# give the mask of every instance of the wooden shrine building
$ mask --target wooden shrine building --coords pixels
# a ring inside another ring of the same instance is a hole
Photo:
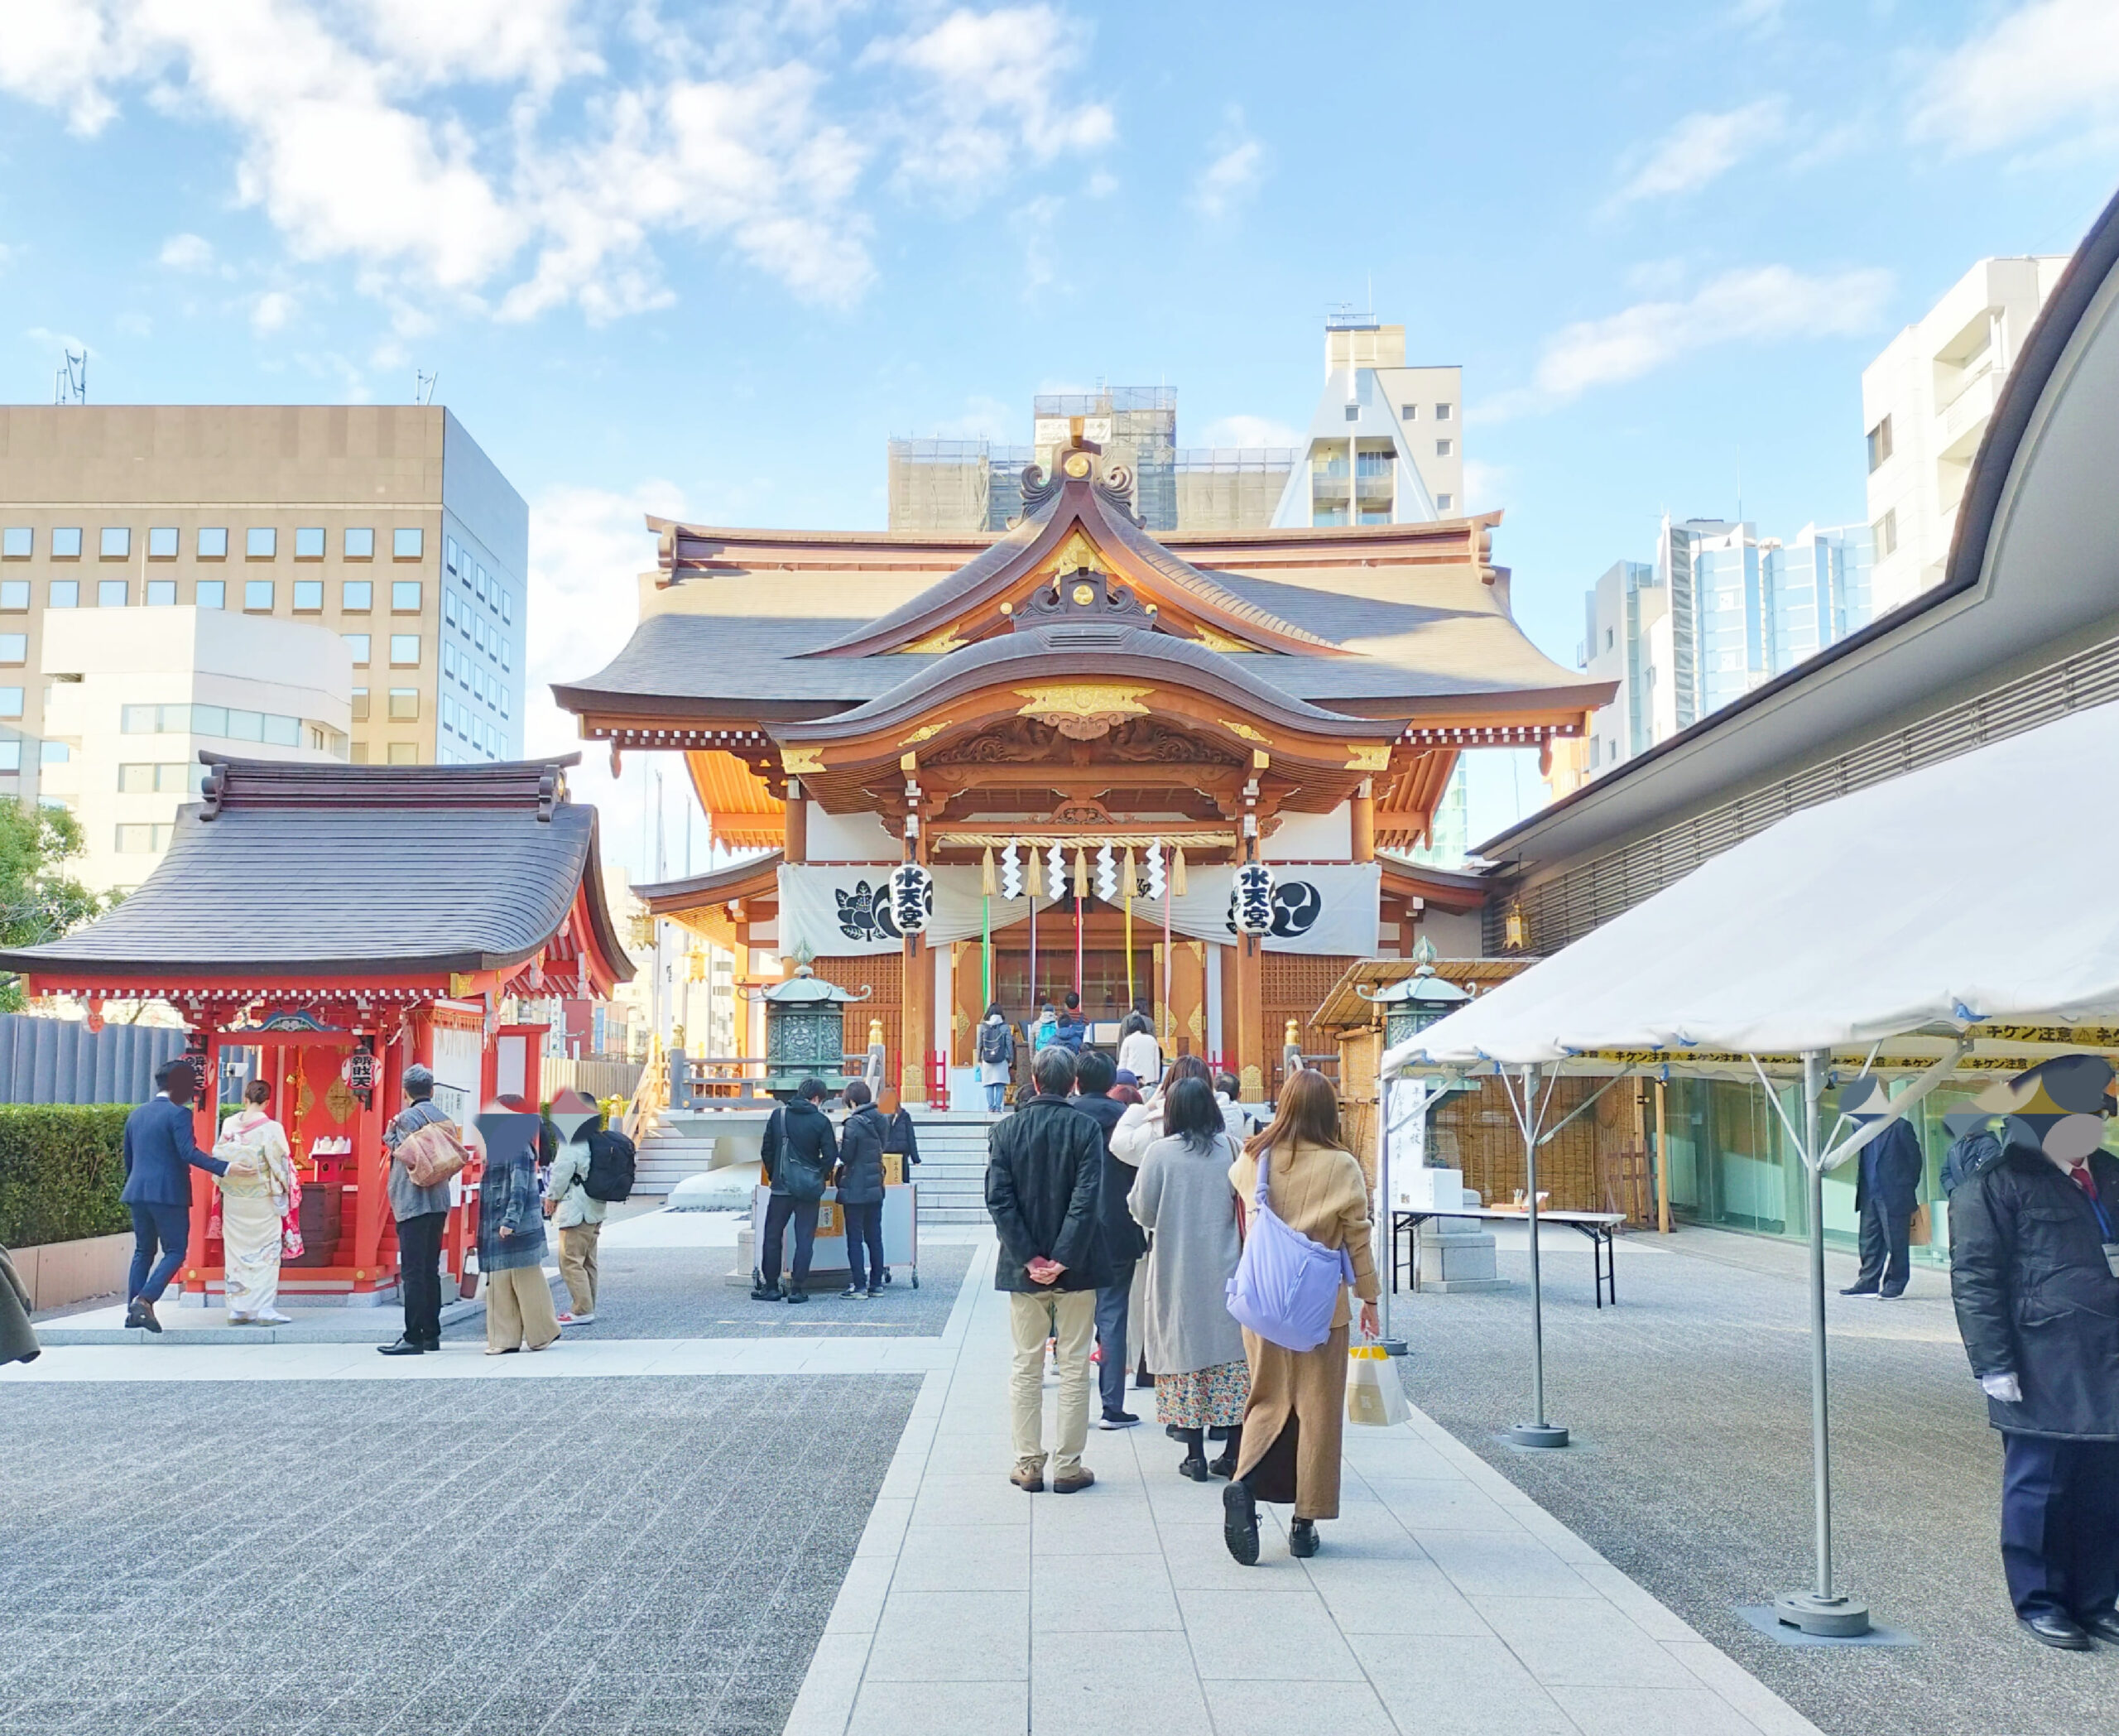
[[[141,887],[103,918],[52,943],[0,954],[0,969],[23,973],[30,993],[80,997],[98,1025],[105,1002],[161,998],[185,1018],[203,1079],[215,1080],[224,1050],[255,1050],[303,1180],[305,1253],[285,1263],[282,1296],[373,1304],[395,1288],[398,1257],[385,1187],[384,1127],[402,1105],[400,1075],[416,1059],[433,1068],[442,1106],[466,1117],[496,1094],[539,1095],[541,1027],[502,1024],[503,1001],[514,995],[607,995],[632,969],[611,926],[598,867],[596,810],[568,801],[563,772],[579,758],[468,766],[369,767],[236,760],[207,753],[203,800],[180,809],[166,855]],[[195,1173],[190,1257],[180,1278],[185,1298],[197,1301],[220,1287],[220,1243],[209,1238],[211,1179]],[[462,1205],[453,1210],[444,1246],[450,1270],[459,1277],[468,1226]],[[195,1138],[210,1148],[217,1123],[210,1088],[199,1107]]]
[[[1238,1074],[1248,1098],[1269,1089],[1289,1018],[1305,1021],[1354,958],[1409,950],[1423,929],[1475,929],[1482,885],[1411,863],[1463,748],[1537,745],[1579,734],[1611,687],[1558,666],[1532,647],[1510,616],[1507,573],[1488,560],[1495,514],[1429,523],[1156,539],[1132,513],[1131,477],[1076,433],[1050,476],[1026,471],[1023,516],[998,536],[725,531],[659,521],[660,566],[641,579],[640,624],[608,668],[554,690],[586,738],[624,752],[681,752],[717,841],[771,854],[710,875],[640,889],[651,907],[737,949],[740,983],[756,953],[811,959],[819,976],[875,991],[847,1033],[856,1051],[878,1016],[907,1100],[925,1101],[942,1064],[968,1065],[974,1026],[989,998],[1021,1022],[1077,987],[1093,1022],[1151,1007],[1167,1050],[1208,1054]],[[917,936],[899,932],[886,888],[892,868],[909,859],[932,873],[933,916]],[[1272,874],[1271,932],[1247,940],[1231,916],[1234,869],[1256,859]]]

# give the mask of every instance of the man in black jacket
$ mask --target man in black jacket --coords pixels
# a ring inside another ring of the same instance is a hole
[[[1096,1293],[1112,1276],[1099,1214],[1105,1144],[1097,1123],[1071,1105],[1067,1094],[1074,1080],[1075,1056],[1055,1046],[1038,1052],[1031,1069],[1037,1094],[992,1129],[984,1195],[1001,1243],[995,1287],[1009,1293],[1014,1352],[1011,1391],[1015,1468],[1010,1479],[1028,1493],[1043,1489],[1042,1387],[1046,1341],[1055,1340],[1060,1384],[1057,1440],[1052,1458],[1054,1492],[1067,1494],[1090,1486],[1095,1478],[1079,1461],[1086,1440]]]
[[[775,1111],[768,1122],[762,1145],[762,1171],[770,1194],[752,1299],[769,1301],[780,1300],[783,1239],[790,1224],[795,1233],[790,1275],[783,1296],[789,1304],[805,1304],[821,1196],[828,1178],[838,1161],[834,1129],[820,1106],[828,1091],[820,1078],[804,1079],[794,1099]]]
[[[2099,1149],[2104,1125],[2099,1109],[2112,1070],[2097,1056],[2065,1056],[2019,1077],[2002,1146],[1982,1157],[1951,1195],[1952,1292],[1962,1337],[2004,1444],[2001,1551],[2010,1594],[2021,1624],[2044,1644],[2086,1650],[2093,1636],[2119,1644],[2119,1161]]]
[[[1860,1267],[1854,1284],[1841,1294],[1895,1299],[1901,1296],[1910,1278],[1910,1227],[1925,1166],[1924,1155],[1914,1128],[1900,1118],[1859,1152],[1856,1206],[1859,1219]],[[1854,1081],[1842,1094],[1841,1110],[1858,1125],[1887,1115],[1890,1102],[1880,1080],[1872,1076]]]
[[[1108,1053],[1093,1049],[1083,1051],[1077,1061],[1075,1107],[1098,1123],[1104,1142],[1100,1214],[1112,1277],[1098,1291],[1095,1315],[1101,1403],[1100,1429],[1116,1430],[1136,1426],[1140,1419],[1124,1407],[1127,1368],[1130,1291],[1136,1263],[1147,1251],[1146,1236],[1132,1214],[1127,1203],[1137,1171],[1111,1153],[1109,1136],[1128,1106],[1108,1094],[1116,1079],[1116,1065]]]

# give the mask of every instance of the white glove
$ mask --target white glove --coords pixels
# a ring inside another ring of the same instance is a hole
[[[2022,1393],[2019,1378],[2014,1372],[2007,1372],[1980,1378],[1980,1385],[1987,1396],[2001,1402],[2014,1404],[2022,1402]]]

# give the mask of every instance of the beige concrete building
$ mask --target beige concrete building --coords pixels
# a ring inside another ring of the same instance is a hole
[[[0,772],[0,796],[38,796],[46,739],[63,739],[45,718],[46,625],[61,610],[190,608],[310,623],[340,636],[351,661],[348,753],[353,762],[453,762],[519,757],[522,748],[527,517],[525,502],[444,407],[421,406],[0,406],[0,744],[18,742],[19,772]]]
[[[1326,322],[1326,384],[1313,416],[1306,446],[1290,470],[1271,522],[1276,528],[1426,522],[1464,516],[1461,368],[1453,364],[1408,367],[1404,328],[1363,317],[1339,316]]]

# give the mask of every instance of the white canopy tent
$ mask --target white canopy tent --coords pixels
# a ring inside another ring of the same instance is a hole
[[[1820,1101],[1837,1066],[1848,1076],[1886,1064],[1920,1075],[1892,1105],[1901,1115],[1954,1070],[2015,1070],[2052,1052],[2119,1047],[2119,824],[2105,791],[2119,758],[2119,704],[2104,704],[1795,815],[1701,866],[1694,873],[1388,1051],[1384,1070],[1500,1072],[1525,1136],[1530,1197],[1535,1421],[1519,1437],[1535,1445],[1545,1424],[1536,1252],[1536,1148],[1557,1129],[1544,1128],[1538,1080],[1564,1071],[1623,1075],[1641,1069],[1801,1075],[1805,1112],[1799,1125],[1767,1090],[1809,1171],[1817,1556],[1814,1588],[1780,1599],[1782,1619],[1816,1633],[1866,1632],[1867,1609],[1832,1585],[1821,1177],[1883,1130],[1878,1120],[1835,1143],[1821,1126]]]

